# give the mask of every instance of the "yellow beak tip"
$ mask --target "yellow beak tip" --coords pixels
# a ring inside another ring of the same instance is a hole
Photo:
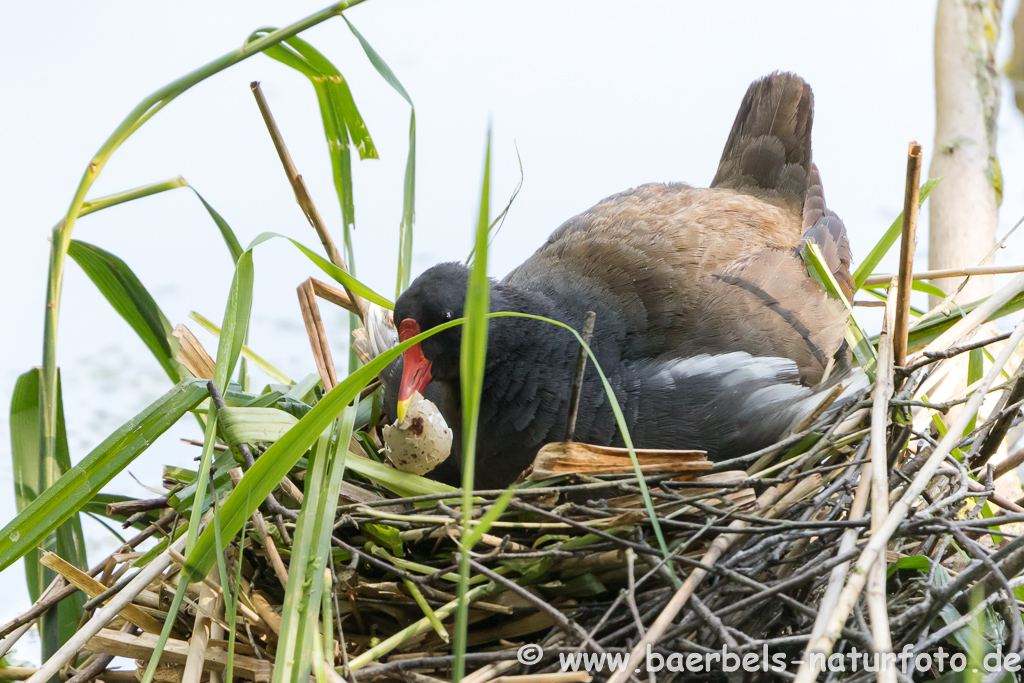
[[[402,423],[406,415],[411,399],[406,399],[404,400],[399,400],[397,403],[397,423]]]

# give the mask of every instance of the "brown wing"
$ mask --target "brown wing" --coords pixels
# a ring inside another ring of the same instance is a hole
[[[830,298],[807,274],[803,260],[795,250],[767,250],[735,262],[721,272],[712,275],[688,339],[679,349],[686,353],[711,346],[722,351],[745,351],[756,356],[777,356],[796,361],[803,384],[814,385],[822,379],[823,372],[842,345],[847,324],[847,312],[842,303]]]
[[[705,294],[704,279],[739,259],[770,249],[789,250],[800,242],[800,218],[756,198],[729,190],[697,189],[684,185],[649,184],[611,197],[562,225],[536,253],[504,279],[506,283],[543,291],[567,282],[610,300],[614,312],[622,319],[633,342],[627,354],[636,357],[656,357],[681,344]]]

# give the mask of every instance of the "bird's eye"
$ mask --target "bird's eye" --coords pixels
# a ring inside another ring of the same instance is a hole
[[[445,321],[451,321],[454,317],[454,315],[452,311],[447,311],[444,313],[444,317]]]

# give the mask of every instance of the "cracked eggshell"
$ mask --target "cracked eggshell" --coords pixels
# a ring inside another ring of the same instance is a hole
[[[403,422],[383,427],[383,435],[385,450],[391,462],[398,470],[413,474],[422,475],[434,469],[450,455],[453,435],[435,404],[424,398],[417,392],[413,396]]]

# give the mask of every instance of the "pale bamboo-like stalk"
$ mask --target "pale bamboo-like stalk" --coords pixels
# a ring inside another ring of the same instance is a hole
[[[920,494],[925,490],[941,464],[962,437],[963,432],[984,400],[987,393],[996,380],[1015,349],[1024,337],[1024,322],[1020,322],[979,386],[927,460],[886,517],[883,523],[871,537],[858,559],[836,607],[831,613],[824,633],[814,642],[810,644],[811,652],[830,652],[865,584],[870,568],[884,552],[892,535],[907,515]],[[818,672],[813,665],[821,663],[820,658],[813,658],[802,662],[796,678],[796,683],[810,683],[816,679]]]
[[[959,344],[962,339],[985,323],[992,314],[1024,290],[1024,273],[1016,277],[982,303],[969,314],[960,320],[922,350],[922,354],[929,352],[937,352]],[[926,378],[916,390],[915,394],[919,396],[927,393],[942,380],[943,375],[939,372],[934,372]]]
[[[847,560],[832,569],[827,587],[821,601],[804,656],[805,662],[812,653],[811,646],[824,632],[828,618],[837,604],[845,582],[851,562]],[[861,520],[867,508],[871,486],[872,473],[871,462],[862,467],[860,482],[854,496],[847,519],[852,522]],[[854,550],[860,530],[852,527],[845,530],[841,538],[837,555],[841,556]]]
[[[879,342],[877,371],[870,425],[871,495],[871,534],[878,533],[889,510],[887,447],[887,430],[890,399],[894,389],[894,368],[897,346],[902,342],[904,355],[906,347],[906,320],[901,327],[899,317],[909,312],[909,280],[902,278],[900,282],[894,276],[889,286],[884,320]],[[872,565],[868,578],[867,595],[874,652],[883,658],[892,651],[886,596],[886,557],[884,551]],[[896,677],[893,667],[878,666],[877,683],[895,683]],[[898,287],[902,297],[892,296]],[[911,172],[908,162],[908,184]],[[919,168],[920,147],[917,147]],[[905,259],[904,264],[909,268],[910,264]],[[914,195],[913,200],[915,208],[917,201]],[[913,184],[917,187],[916,177]]]
[[[182,676],[182,683],[200,683],[206,658],[206,651],[211,635],[211,627],[214,622],[206,614],[215,614],[220,610],[221,602],[221,593],[215,591],[204,582],[200,587],[198,602],[199,609],[196,613],[191,637],[189,643],[188,655]],[[214,566],[207,578],[215,582],[218,569]]]
[[[936,270],[920,271],[912,274],[911,279],[915,281],[930,280],[951,277],[962,277],[980,275],[1005,274],[1015,274],[1024,272],[1024,265],[1006,265],[1002,266],[985,266],[954,268]],[[865,280],[864,286],[869,287],[888,284],[894,274],[873,274]]]
[[[955,324],[927,346],[923,351],[930,352],[943,350],[956,344],[958,340],[982,325],[992,314],[1024,290],[1024,273],[1016,277],[988,298],[970,313]]]
[[[178,540],[144,567],[139,572],[122,590],[115,595],[101,608],[94,613],[93,617],[66,642],[28,679],[29,683],[43,683],[53,676],[85,646],[86,642],[102,630],[126,606],[172,564],[172,551],[180,553],[184,549],[188,535],[182,535]]]

